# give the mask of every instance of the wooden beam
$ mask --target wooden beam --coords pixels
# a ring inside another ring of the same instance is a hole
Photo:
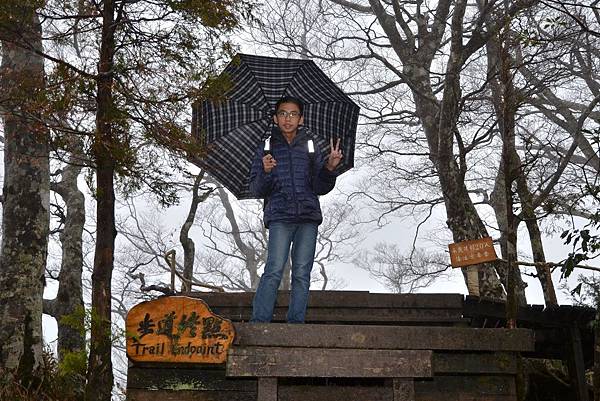
[[[226,375],[232,377],[340,377],[375,378],[426,377],[432,377],[432,352],[423,350],[371,350],[337,349],[286,348],[270,347],[244,347],[230,350],[227,363]]]
[[[233,323],[237,334],[233,346],[256,346],[333,348],[410,349],[488,351],[534,351],[535,347],[533,331],[525,329],[483,329],[456,327],[381,326],[357,325],[330,325],[310,324],[300,325],[273,323],[265,324]]]
[[[278,389],[277,378],[271,377],[258,377],[258,382],[257,401],[278,401]]]
[[[450,313],[446,310],[441,313],[431,313],[426,310],[417,311],[399,310],[384,311],[380,309],[373,310],[341,309],[336,310],[330,309],[325,310],[309,309],[306,315],[306,323],[315,324],[342,324],[346,323],[365,324],[383,324],[410,325],[418,325],[423,326],[427,325],[438,326],[469,326],[471,319],[463,318],[460,312]],[[226,308],[214,307],[215,313],[230,320],[240,322],[246,322],[250,320],[252,312],[250,308]],[[272,322],[282,323],[286,322],[287,309],[283,308],[275,308]]]
[[[173,390],[182,389],[200,391],[240,391],[256,393],[256,381],[247,379],[233,380],[225,377],[225,369],[207,369],[206,366],[198,367],[183,366],[173,367],[170,365],[164,366],[162,367],[145,368],[135,367],[129,367],[127,377],[127,389],[136,389]]]
[[[362,401],[393,401],[393,396],[391,386],[378,386],[372,385],[368,386],[348,385],[340,385],[338,384],[330,386],[322,385],[308,385],[310,384],[294,385],[288,384],[286,385],[280,385],[278,391],[279,401],[353,401],[357,400]]]
[[[424,308],[416,309],[372,308],[348,308],[341,307],[337,308],[308,308],[306,315],[306,322],[356,322],[360,324],[369,323],[373,324],[378,322],[391,323],[418,323],[422,324],[431,323],[445,323],[449,324],[462,323],[468,324],[471,320],[462,318],[462,310],[458,309],[428,309]],[[219,315],[235,321],[248,321],[251,317],[252,310],[251,307],[231,307],[211,306],[212,311]],[[285,321],[287,312],[287,307],[278,307],[274,309],[273,321]]]
[[[443,401],[450,400],[470,400],[483,401],[500,399],[508,401],[512,401],[516,400],[516,388],[514,376],[508,375],[436,375],[433,380],[427,380],[415,379],[415,391],[418,396],[416,400],[439,400]]]
[[[437,352],[433,354],[433,370],[435,375],[442,374],[517,374],[517,361],[516,354],[503,352],[485,353],[439,353]]]
[[[370,293],[366,291],[310,291],[308,308],[402,308],[413,309],[428,308],[451,309],[463,309],[463,294],[390,294]],[[212,307],[242,306],[250,307],[254,296],[254,292],[234,293],[193,292],[185,295],[203,299]],[[277,305],[286,308],[289,304],[289,291],[278,291]]]
[[[414,379],[406,379],[394,378],[393,381],[393,401],[415,401]]]
[[[245,401],[256,400],[256,392],[252,393],[247,392],[229,391],[213,391],[179,390],[159,390],[137,389],[127,389],[126,397],[126,401]]]

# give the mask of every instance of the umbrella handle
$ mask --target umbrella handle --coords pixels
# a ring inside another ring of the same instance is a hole
[[[270,155],[272,154],[271,149],[271,145],[270,143],[271,137],[265,138],[263,151],[263,156]]]

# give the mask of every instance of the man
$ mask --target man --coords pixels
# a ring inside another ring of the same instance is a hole
[[[265,198],[264,222],[269,231],[267,262],[253,301],[252,322],[271,322],[278,290],[291,246],[292,276],[290,300],[287,316],[288,323],[303,323],[307,307],[311,273],[314,259],[318,225],[323,221],[318,196],[327,193],[333,189],[336,179],[335,170],[340,163],[343,156],[339,146],[339,138],[335,145],[330,140],[331,152],[326,161],[302,125],[304,121],[302,100],[291,97],[284,97],[277,103],[274,118],[275,125],[269,143],[271,152],[265,152],[264,143],[260,146],[253,162],[250,177],[250,190],[255,196]]]

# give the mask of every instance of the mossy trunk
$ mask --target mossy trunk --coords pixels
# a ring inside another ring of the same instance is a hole
[[[37,370],[42,365],[42,305],[49,227],[49,165],[48,130],[41,122],[40,110],[44,108],[42,101],[45,83],[43,58],[23,48],[41,49],[41,26],[33,8],[22,6],[11,9],[14,24],[10,26],[0,25],[0,36],[2,40],[2,60],[0,82],[0,112],[4,125],[4,170],[2,228],[2,242],[0,253],[0,371],[16,373],[16,379],[26,386],[34,384]],[[4,374],[2,378],[7,379],[13,376]]]

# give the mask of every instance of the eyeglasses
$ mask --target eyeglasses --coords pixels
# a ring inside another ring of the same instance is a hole
[[[278,117],[283,119],[288,118],[295,119],[300,117],[300,113],[296,111],[289,112],[285,111],[279,111],[276,113]]]

